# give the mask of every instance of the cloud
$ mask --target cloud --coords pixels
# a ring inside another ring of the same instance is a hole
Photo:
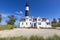
[[[7,14],[2,14],[2,17],[7,17],[9,15]]]
[[[16,11],[15,13],[19,14],[23,14],[23,12],[21,11]]]
[[[15,17],[20,18],[23,16],[15,15]]]

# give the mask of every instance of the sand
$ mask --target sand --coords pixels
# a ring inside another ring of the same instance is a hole
[[[24,36],[29,37],[33,35],[41,36],[46,37],[56,35],[60,36],[60,30],[54,29],[27,29],[21,28],[23,29],[19,28],[14,28],[16,29],[8,30],[4,30],[0,31],[0,37],[11,37]]]

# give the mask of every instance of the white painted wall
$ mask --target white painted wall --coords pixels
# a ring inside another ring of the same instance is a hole
[[[31,24],[32,24],[31,22],[20,22],[20,27],[31,27]],[[24,23],[22,24],[22,23]],[[27,23],[27,24],[26,24]],[[31,23],[31,24],[30,24]]]
[[[49,21],[48,19],[45,23],[45,21],[41,21],[43,20],[39,17],[38,16],[37,21],[33,22],[33,20],[31,17],[27,16],[26,18],[25,16],[26,20],[27,21],[23,22],[23,26],[22,24],[22,20],[20,23],[20,27],[28,27],[35,26],[32,24],[36,23],[37,28],[43,27],[47,28],[45,27],[52,27],[51,24],[49,25],[48,26],[46,22],[50,22]],[[41,23],[41,25],[38,25],[38,23]],[[39,22],[38,19],[41,19]],[[31,18],[32,20],[30,20]],[[26,25],[26,23],[27,23],[27,24]],[[30,23],[31,23],[31,24],[30,25]]]

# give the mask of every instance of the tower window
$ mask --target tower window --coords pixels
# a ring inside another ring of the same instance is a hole
[[[40,21],[40,19],[37,20]]]

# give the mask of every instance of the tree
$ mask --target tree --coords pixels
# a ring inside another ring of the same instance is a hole
[[[58,18],[58,22],[60,22],[60,18]]]
[[[53,18],[53,19],[52,23],[56,23],[57,22],[56,18]]]
[[[60,18],[58,18],[58,27],[60,27]]]
[[[57,27],[57,22],[56,18],[53,18],[53,21],[51,23],[53,27]]]
[[[14,24],[16,20],[16,19],[14,15],[10,15],[8,16],[9,20],[8,19],[7,24],[11,25],[15,25]]]
[[[0,24],[2,20],[2,15],[0,13]]]

